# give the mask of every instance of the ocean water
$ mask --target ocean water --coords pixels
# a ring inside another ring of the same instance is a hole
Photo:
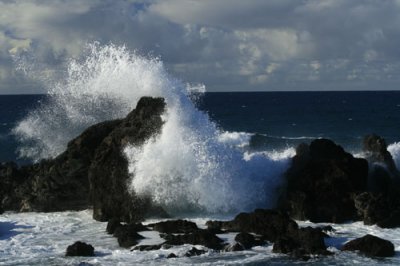
[[[168,111],[162,117],[165,123],[161,134],[139,147],[129,145],[122,151],[127,157],[132,180],[129,185],[134,193],[147,195],[176,217],[188,218],[203,226],[208,219],[229,219],[241,211],[274,207],[283,182],[282,175],[287,168],[298,144],[322,137],[332,139],[357,156],[362,156],[361,144],[364,134],[375,133],[384,137],[397,164],[400,157],[400,92],[258,92],[236,93],[205,93],[205,85],[185,83],[171,76],[158,58],[148,58],[129,51],[125,47],[89,45],[86,57],[70,61],[62,79],[45,83],[47,95],[30,95],[0,96],[0,161],[12,160],[22,164],[56,156],[65,149],[67,142],[87,127],[101,121],[123,117],[136,106],[137,101],[143,96],[165,97]],[[106,224],[92,220],[90,210],[80,212],[4,214],[0,216],[0,265],[76,265],[82,262],[95,265],[170,264],[224,264],[283,265],[298,263],[283,255],[272,254],[270,245],[236,253],[219,253],[211,251],[199,257],[189,258],[165,259],[171,250],[140,252],[119,248],[116,240],[105,233]],[[357,222],[333,226],[337,231],[325,242],[336,255],[324,258],[314,258],[308,263],[329,265],[380,264],[396,265],[400,263],[400,229],[382,229]],[[389,239],[396,245],[395,258],[380,260],[366,258],[354,253],[342,253],[337,250],[346,241],[365,234],[369,233]],[[63,256],[66,246],[78,240],[82,240],[95,245],[96,258],[67,258]],[[161,241],[156,233],[148,233],[143,244]],[[173,249],[178,254],[184,254],[190,245]],[[235,235],[227,234],[220,236],[230,242]]]

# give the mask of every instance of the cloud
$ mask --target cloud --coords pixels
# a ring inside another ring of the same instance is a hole
[[[204,83],[208,90],[260,90],[369,89],[397,89],[400,53],[398,49],[400,45],[400,1],[326,0],[269,0],[217,0],[152,0],[148,1],[130,0],[96,0],[88,1],[72,0],[66,1],[60,0],[46,1],[42,0],[10,1],[0,1],[0,93],[42,92],[38,82],[16,71],[12,57],[29,54],[47,75],[61,71],[68,58],[82,56],[86,42],[114,43],[142,53],[160,56],[171,73],[187,82]]]

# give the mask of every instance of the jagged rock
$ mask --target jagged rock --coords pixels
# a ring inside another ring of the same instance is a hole
[[[167,257],[168,259],[173,258],[177,258],[177,255],[173,253],[170,253]]]
[[[311,142],[308,148],[305,143],[298,147],[296,156],[293,158],[291,166],[286,172],[287,188],[281,199],[281,207],[287,211],[291,217],[301,220],[310,220],[313,222],[332,222],[339,223],[356,218],[356,211],[353,200],[353,194],[365,191],[367,187],[368,167],[367,160],[355,158],[350,154],[345,152],[342,147],[327,139],[318,139]]]
[[[198,245],[202,245],[209,248],[217,250],[221,250],[223,247],[223,240],[218,237],[214,234],[207,230],[203,230],[199,229],[199,230],[186,234],[180,234],[176,235],[170,234],[165,234],[159,235],[166,240],[165,244],[174,245],[180,245],[187,244]]]
[[[107,224],[106,230],[108,234],[113,234],[117,228],[122,226],[121,222],[117,219],[113,218],[115,219],[111,219]]]
[[[158,250],[162,248],[163,244],[157,244],[155,245],[144,245],[136,246],[132,249],[134,250],[145,251]]]
[[[77,241],[72,245],[68,246],[66,252],[66,256],[94,256],[94,249],[92,245],[84,243],[84,242]]]
[[[197,249],[194,247],[192,247],[189,251],[185,253],[186,258],[187,257],[198,256],[206,253],[206,251],[205,250],[201,250]]]
[[[224,230],[229,231],[247,232],[238,234],[235,239],[244,248],[248,248],[254,245],[259,245],[263,244],[263,239],[274,243],[274,252],[290,254],[294,254],[298,257],[303,257],[308,254],[316,254],[327,255],[332,254],[326,248],[324,241],[325,233],[323,233],[321,228],[299,228],[296,222],[289,218],[289,216],[279,211],[258,209],[251,213],[242,213],[238,215],[231,221],[210,221],[206,224],[215,229],[219,227]],[[255,233],[261,236],[261,241],[247,233]],[[224,249],[229,250],[229,246]]]
[[[236,243],[225,246],[224,249],[225,252],[229,252],[242,251],[246,249],[241,245],[242,244],[236,242]]]
[[[105,221],[111,218],[116,218],[126,222],[136,222],[142,220],[145,216],[146,212],[150,207],[150,200],[142,197],[138,197],[129,192],[127,186],[128,179],[130,178],[128,171],[128,162],[122,151],[126,145],[142,145],[146,140],[160,132],[163,124],[161,116],[165,109],[165,102],[163,98],[157,98],[143,97],[139,101],[135,110],[130,113],[102,142],[96,151],[89,170],[89,178],[91,185],[91,195],[93,202],[93,216],[96,220]]]
[[[213,221],[211,220],[206,222],[207,229],[215,234],[220,234],[225,232],[222,230],[221,229],[224,222],[222,221]]]
[[[241,244],[245,249],[249,249],[255,246],[258,246],[264,244],[264,241],[261,240],[256,238],[254,235],[247,233],[240,233],[235,236],[235,241]]]
[[[129,192],[127,188],[128,174],[128,164],[122,150],[127,144],[140,145],[146,140],[160,133],[163,122],[161,116],[166,106],[163,98],[142,97],[139,101],[136,108],[123,119],[103,122],[92,126],[85,130],[80,136],[69,142],[66,151],[53,159],[48,159],[32,165],[20,167],[13,163],[0,163],[0,204],[5,210],[22,211],[49,211],[82,210],[93,206],[93,215],[96,220],[105,221],[115,218],[123,222],[137,222],[143,219],[148,211],[153,215],[159,213],[165,215],[165,211],[150,205],[149,199],[142,197],[138,197]]]
[[[318,227],[318,230],[319,228],[322,232],[326,233],[331,232],[335,232],[335,230],[332,226],[328,225],[326,226]],[[327,237],[328,237],[328,235],[324,236]]]
[[[369,234],[359,238],[358,238],[346,243],[341,249],[343,251],[359,251],[363,254],[367,256],[376,257],[389,257],[394,256],[395,252],[394,249],[394,245],[390,241],[382,239],[378,237]]]
[[[289,218],[285,213],[273,210],[268,210],[258,209],[251,213],[241,213],[234,218],[234,220],[226,222],[216,221],[211,221],[207,222],[207,225],[215,229],[219,225],[222,230],[233,232],[240,232],[253,233],[261,235],[267,240],[272,242],[276,240],[280,235],[284,234],[289,231],[296,230],[298,229],[297,223]]]
[[[290,233],[282,236],[278,238],[275,242],[273,246],[273,253],[281,253],[290,254],[296,257],[302,257],[308,254],[330,255],[331,253],[326,250],[326,246],[324,242],[324,235],[319,228],[315,228],[308,227],[304,228],[301,228],[296,231]]]
[[[364,192],[354,197],[355,206],[360,216],[366,225],[371,225],[376,224],[381,227],[386,228],[392,228],[400,226],[400,200],[396,195],[390,196],[390,194],[384,195],[379,193]]]
[[[136,228],[128,225],[123,225],[116,228],[113,234],[113,236],[117,238],[119,246],[126,248],[128,248],[137,244],[139,240],[144,238],[142,235],[138,234]]]
[[[387,145],[385,140],[381,137],[375,134],[371,134],[364,137],[363,142],[363,150],[368,161],[372,163],[381,163],[387,166],[388,171],[393,178],[399,178],[400,174],[395,165],[395,163],[390,153],[387,149]]]
[[[196,223],[185,220],[168,220],[170,221],[165,221],[147,225],[150,227],[154,230],[163,233],[186,233],[193,232],[199,229],[198,228],[196,224]]]

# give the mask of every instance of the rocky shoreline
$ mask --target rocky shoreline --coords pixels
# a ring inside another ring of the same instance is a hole
[[[167,213],[159,206],[154,205],[148,197],[135,195],[128,190],[127,183],[131,177],[128,172],[128,163],[121,150],[127,145],[140,146],[146,141],[157,136],[161,132],[163,124],[161,116],[167,107],[163,98],[142,97],[139,101],[136,108],[123,119],[103,122],[92,126],[84,131],[80,136],[69,142],[66,151],[55,158],[20,167],[11,162],[0,163],[0,213],[7,211],[24,212],[28,211],[51,212],[56,211],[93,209],[93,218],[99,221],[108,221],[107,232],[114,235],[121,247],[137,250],[151,250],[186,244],[201,245],[209,249],[228,252],[243,250],[273,242],[273,252],[288,254],[296,258],[308,259],[310,255],[331,255],[324,242],[328,228],[299,227],[293,219],[317,222],[341,223],[351,221],[362,221],[367,225],[376,225],[383,228],[400,227],[400,174],[387,148],[384,139],[376,135],[369,135],[364,138],[363,145],[365,159],[354,157],[332,141],[325,139],[317,139],[308,144],[298,145],[290,167],[283,177],[286,183],[276,210],[257,209],[253,212],[239,214],[231,221],[209,221],[206,229],[200,229],[193,222],[182,220],[172,220],[144,226],[140,223],[148,216],[168,217]],[[394,256],[394,246],[388,241],[367,235],[365,237],[346,243],[341,250],[357,250],[368,256]],[[147,246],[139,246],[140,232],[146,230],[158,231],[165,242],[159,245]],[[236,231],[235,243],[229,245],[219,238],[217,234]],[[187,256],[199,255],[204,252],[195,248]],[[172,252],[170,258],[177,257]]]

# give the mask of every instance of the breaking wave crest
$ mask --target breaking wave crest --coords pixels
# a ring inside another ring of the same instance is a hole
[[[142,96],[164,97],[168,107],[162,118],[165,122],[161,134],[149,140],[142,146],[127,146],[123,151],[127,157],[132,178],[129,185],[132,191],[141,195],[148,195],[156,202],[172,213],[192,211],[201,212],[234,212],[248,210],[258,207],[271,207],[275,204],[276,194],[281,184],[281,175],[286,169],[293,150],[272,153],[260,152],[254,153],[244,152],[240,146],[251,138],[247,133],[221,132],[205,113],[198,110],[192,101],[205,90],[203,85],[192,86],[185,84],[169,75],[158,58],[148,58],[129,51],[125,48],[112,45],[104,46],[89,45],[87,57],[82,60],[71,60],[64,78],[48,89],[48,99],[35,109],[14,128],[14,133],[23,144],[19,154],[34,160],[55,156],[64,150],[68,141],[77,135],[90,125],[106,120],[124,117],[136,104]]]

